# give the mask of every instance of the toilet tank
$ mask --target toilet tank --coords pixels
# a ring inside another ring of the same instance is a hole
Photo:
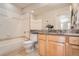
[[[31,33],[30,36],[30,40],[37,41],[37,34],[35,34]]]

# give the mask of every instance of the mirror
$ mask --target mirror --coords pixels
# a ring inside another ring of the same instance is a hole
[[[75,4],[67,3],[68,4],[64,3],[63,4],[61,3],[57,4],[49,4],[49,7],[46,7],[50,10],[44,11],[44,15],[43,13],[40,18],[43,20],[43,28],[42,26],[43,30],[44,30],[48,29],[45,27],[48,25],[53,25],[55,30],[68,30],[72,29],[72,25],[74,28],[75,29],[79,29],[79,22],[78,18],[79,20],[78,15],[78,5],[76,2]],[[51,6],[53,7],[50,7]]]
[[[51,24],[49,25],[53,25],[55,30],[69,30],[71,25],[71,22],[70,13],[71,15],[70,10],[70,5],[72,4],[67,4],[63,3],[65,4],[59,3],[61,4],[54,5],[54,8],[52,3],[51,6],[52,6],[50,10],[46,11],[42,16],[41,14],[41,17],[43,21],[43,30],[44,30],[48,29],[46,27],[46,25]],[[49,7],[48,8],[49,10]]]

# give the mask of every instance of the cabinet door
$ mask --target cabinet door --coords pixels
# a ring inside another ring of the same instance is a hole
[[[79,46],[72,45],[68,45],[68,49],[67,47],[68,51],[69,52],[67,52],[69,56],[79,56]]]
[[[47,53],[47,55],[52,56],[61,56],[65,55],[65,45],[61,43],[53,42],[48,42]]]
[[[46,41],[44,40],[39,40],[39,46],[38,44],[39,48],[38,49],[40,50],[38,51],[40,55],[45,56],[46,54]]]

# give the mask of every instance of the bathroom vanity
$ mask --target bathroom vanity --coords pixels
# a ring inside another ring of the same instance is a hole
[[[37,32],[38,36],[38,53],[42,56],[79,56],[79,34],[71,33],[56,33],[43,31],[39,31]]]

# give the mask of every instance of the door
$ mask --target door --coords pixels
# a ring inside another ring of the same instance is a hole
[[[66,45],[66,49],[67,55],[72,56],[79,56],[79,37],[69,37],[69,44]]]
[[[68,51],[69,52],[67,52],[69,56],[79,56],[79,46],[73,45],[68,45],[68,49],[67,47]]]
[[[47,51],[47,55],[50,56],[61,56],[65,55],[65,45],[63,43],[53,42],[49,41],[48,44]]]
[[[39,40],[39,45],[38,43],[39,48],[38,49],[40,50],[38,51],[41,56],[45,56],[46,54],[46,41],[44,40]]]

